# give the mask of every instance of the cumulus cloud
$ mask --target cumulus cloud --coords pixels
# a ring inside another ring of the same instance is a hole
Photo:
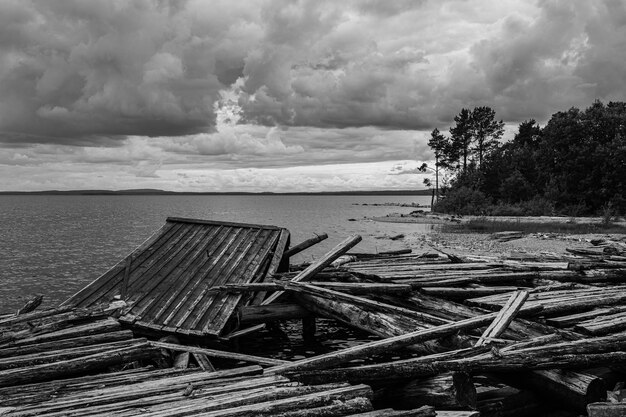
[[[427,132],[436,127],[445,131],[461,108],[490,105],[510,126],[531,117],[543,122],[553,113],[573,106],[585,107],[595,100],[622,100],[626,92],[626,46],[626,7],[621,0],[581,1],[558,0],[469,2],[464,0],[377,1],[289,0],[240,1],[96,0],[7,0],[0,2],[0,153],[0,164],[13,167],[61,170],[60,157],[80,167],[97,165],[116,179],[107,169],[123,167],[123,174],[156,180],[184,167],[196,169],[273,169],[433,158],[426,144]]]

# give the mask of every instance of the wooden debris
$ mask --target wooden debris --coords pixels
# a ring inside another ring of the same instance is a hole
[[[308,239],[290,248],[283,253],[283,258],[289,258],[297,254],[318,243],[328,238],[328,236],[325,232],[321,234],[316,234],[316,236]]]

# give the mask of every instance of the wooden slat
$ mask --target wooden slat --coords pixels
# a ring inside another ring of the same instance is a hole
[[[164,316],[168,311],[170,312],[177,309],[180,305],[179,297],[185,292],[190,282],[197,278],[198,271],[200,270],[209,257],[206,254],[210,246],[214,244],[215,240],[223,229],[221,226],[208,229],[210,234],[204,236],[203,241],[203,245],[199,245],[196,251],[192,255],[187,257],[187,263],[182,267],[170,274],[171,277],[165,285],[167,287],[169,283],[175,288],[170,288],[169,291],[162,291],[160,295],[161,298],[158,304],[152,306],[150,310],[145,313],[159,321],[168,316]]]
[[[200,219],[184,218],[172,217],[168,217],[166,221],[168,222],[175,223],[202,224],[206,225],[219,226],[225,226],[243,228],[260,228],[274,230],[282,230],[279,227],[271,225],[265,225],[251,224],[230,222],[224,221],[220,221]]]
[[[157,309],[162,305],[161,301],[167,301],[167,295],[174,291],[180,285],[178,279],[183,272],[187,269],[189,265],[205,249],[205,240],[211,233],[211,228],[206,227],[201,229],[185,247],[181,248],[181,253],[164,269],[151,279],[155,284],[153,288],[157,290],[148,302],[141,303],[136,301],[132,309],[132,313],[138,316],[149,320],[154,317],[153,310]]]

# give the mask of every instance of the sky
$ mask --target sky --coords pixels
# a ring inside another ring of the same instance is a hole
[[[424,176],[414,172],[417,166],[434,159],[426,143],[433,128],[446,132],[462,107],[490,106],[507,125],[506,138],[512,137],[519,123],[532,118],[544,124],[553,113],[574,107],[585,108],[595,100],[623,101],[626,96],[626,2],[619,0],[431,0],[254,0],[38,0],[0,0],[0,191],[155,188],[176,191],[225,191],[262,192],[422,189]]]

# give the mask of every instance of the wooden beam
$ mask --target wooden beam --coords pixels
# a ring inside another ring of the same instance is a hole
[[[292,247],[284,252],[283,258],[289,258],[320,242],[328,238],[328,234],[324,233],[315,236],[304,241],[299,244]]]
[[[509,299],[500,311],[495,319],[481,336],[475,345],[478,346],[489,343],[491,339],[499,337],[508,327],[522,307],[529,295],[528,291],[516,291]]]
[[[156,347],[168,349],[181,352],[201,353],[211,357],[256,363],[263,365],[277,366],[286,364],[290,362],[281,360],[237,353],[204,348],[182,345],[171,343],[153,341],[149,343]]]

